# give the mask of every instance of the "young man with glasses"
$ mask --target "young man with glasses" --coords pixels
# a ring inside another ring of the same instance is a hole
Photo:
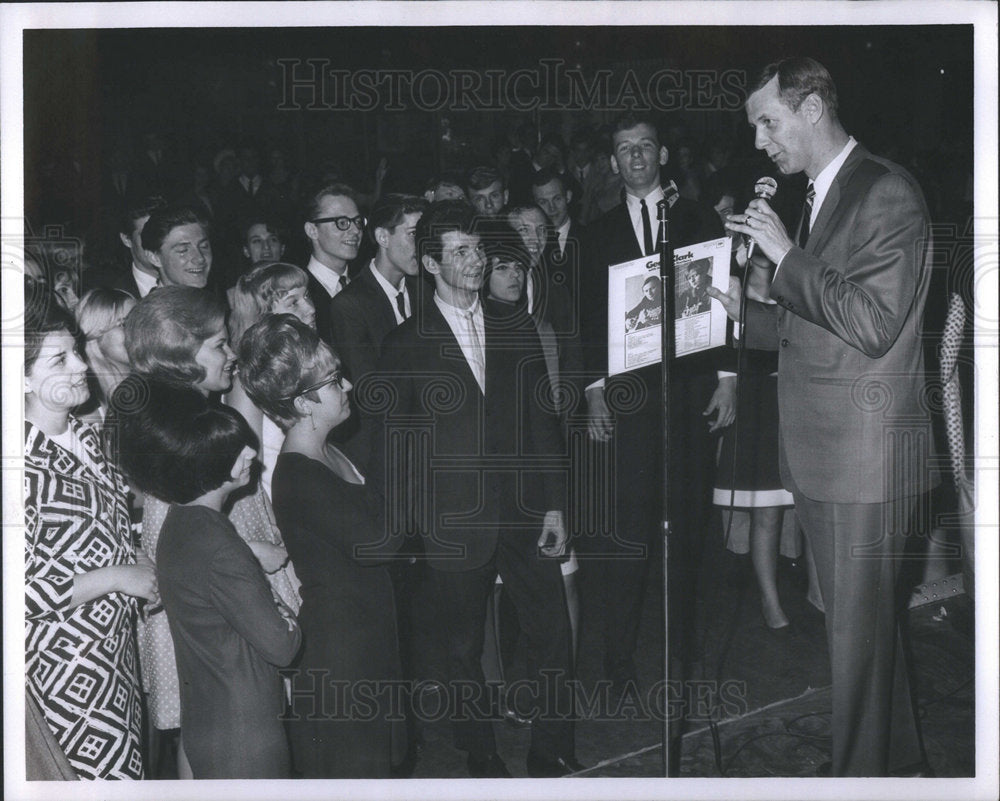
[[[349,262],[357,257],[366,220],[360,215],[354,190],[345,184],[329,184],[314,193],[306,204],[304,230],[311,243],[312,253],[306,269],[310,276],[308,290],[316,310],[317,332],[327,343],[331,343],[330,302],[349,282],[347,271]]]

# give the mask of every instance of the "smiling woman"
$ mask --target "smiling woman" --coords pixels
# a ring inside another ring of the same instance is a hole
[[[83,778],[143,778],[143,762],[140,750],[141,699],[133,637],[137,598],[158,602],[156,580],[150,560],[133,549],[130,537],[127,490],[120,474],[101,452],[97,431],[70,415],[70,411],[88,398],[86,368],[70,331],[71,321],[57,312],[54,301],[29,311],[25,328],[25,522],[26,680],[29,696],[35,701],[74,770]]]
[[[119,436],[127,429],[128,420],[154,401],[159,386],[191,388],[203,396],[226,391],[231,387],[235,357],[229,346],[225,323],[225,307],[210,291],[184,286],[165,286],[151,293],[138,302],[125,321],[125,346],[133,372],[118,385],[109,405],[107,428]],[[180,727],[180,695],[174,651],[166,614],[153,614],[138,627],[144,687],[148,694],[148,708],[155,730],[172,730]],[[147,494],[144,502],[142,538],[143,547],[155,561],[159,535],[168,507],[164,499]],[[191,775],[181,748],[179,754],[179,773],[182,778]]]

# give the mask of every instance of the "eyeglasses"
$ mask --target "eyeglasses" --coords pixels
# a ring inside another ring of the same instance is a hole
[[[340,370],[336,370],[329,376],[323,380],[300,390],[292,395],[286,397],[285,400],[291,400],[295,398],[320,389],[331,384],[336,384],[342,391],[344,388],[344,376]]]
[[[366,224],[366,217],[359,215],[354,217],[346,216],[337,216],[314,219],[309,221],[315,225],[331,222],[335,224],[339,231],[348,231],[353,223],[359,230],[363,230]]]

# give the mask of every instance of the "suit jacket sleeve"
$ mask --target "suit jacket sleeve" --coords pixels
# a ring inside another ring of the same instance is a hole
[[[772,285],[771,296],[790,312],[829,331],[870,358],[880,358],[890,349],[910,315],[922,276],[923,256],[927,246],[926,217],[920,193],[906,175],[888,172],[875,181],[862,200],[854,220],[850,247],[843,263],[829,263],[794,246],[782,261]]]

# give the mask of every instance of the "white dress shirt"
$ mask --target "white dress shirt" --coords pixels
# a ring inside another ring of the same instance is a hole
[[[571,226],[572,221],[568,216],[563,225],[556,230],[557,236],[557,240],[560,256],[564,255],[568,238],[568,234]]]
[[[375,279],[388,298],[396,320],[397,324],[400,324],[412,314],[412,309],[408,291],[407,292],[405,277],[401,278],[399,285],[395,287],[382,275],[376,267],[373,259],[369,267]],[[402,291],[404,300],[405,317],[401,316],[398,307],[396,297]]]
[[[445,301],[435,291],[434,300],[456,338],[470,368],[480,387],[481,391],[485,392],[485,333],[482,307],[478,297],[468,309],[460,309],[451,305]],[[472,330],[468,327],[471,320]]]
[[[322,285],[331,299],[337,295],[344,287],[339,283],[342,276],[347,284],[346,267],[346,263],[344,273],[338,273],[334,270],[316,259],[315,256],[311,256],[306,270],[315,277],[318,282]]]
[[[139,299],[146,297],[149,293],[158,283],[158,276],[150,274],[140,269],[133,261],[132,268],[132,274],[139,292]]]

